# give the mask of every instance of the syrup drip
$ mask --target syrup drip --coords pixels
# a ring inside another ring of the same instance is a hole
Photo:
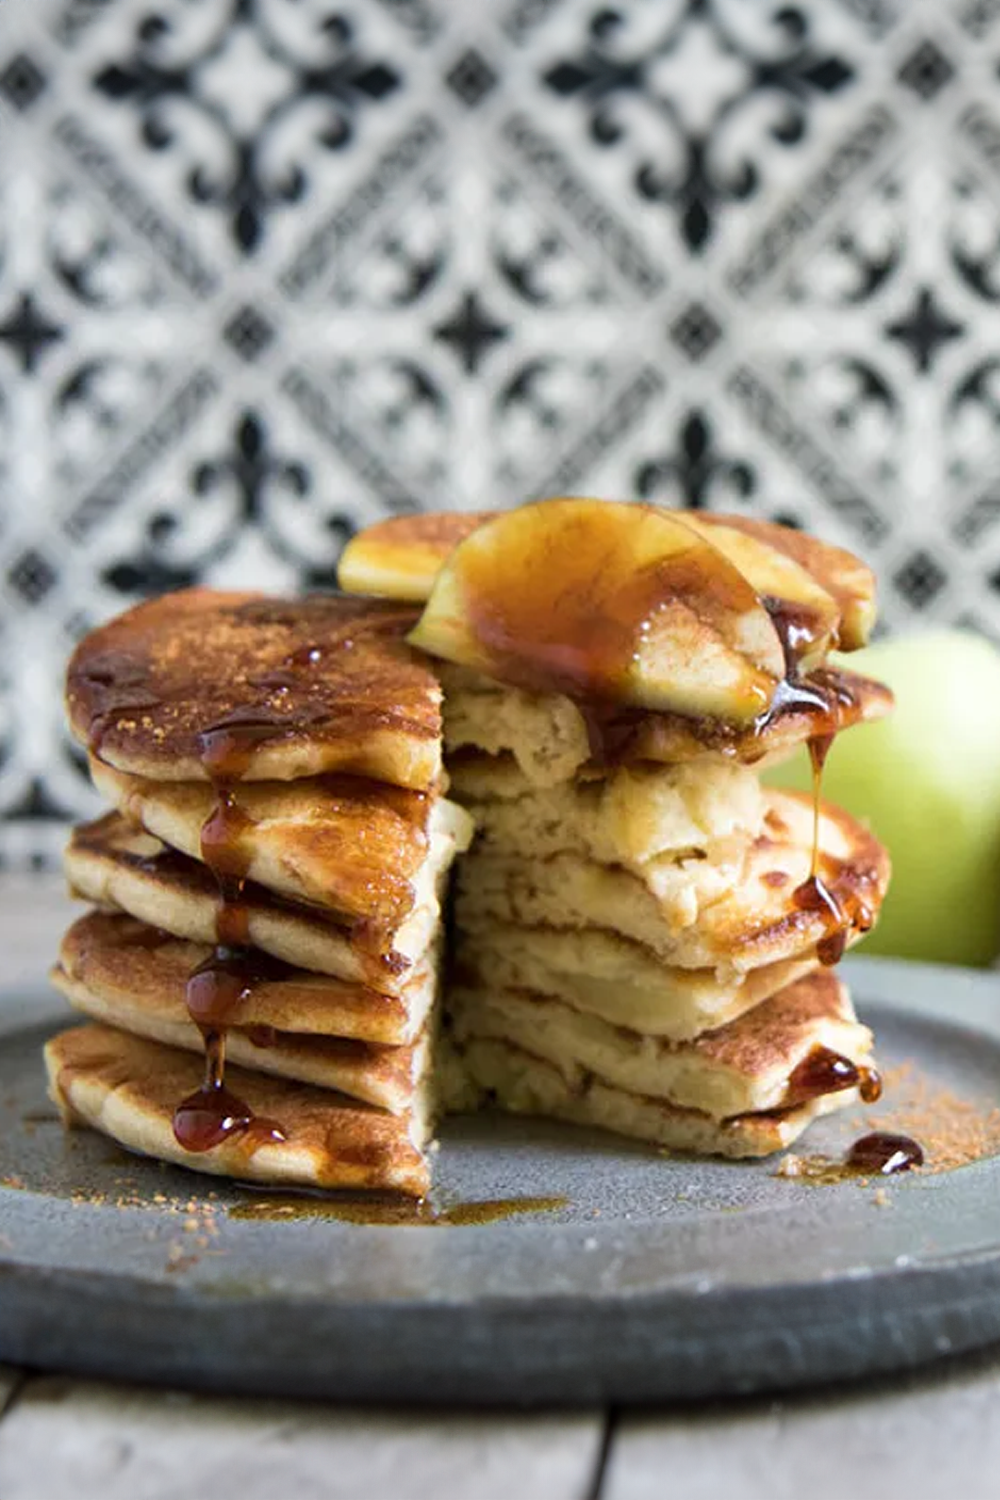
[[[255,1115],[251,1107],[220,1084],[216,1089],[205,1086],[179,1103],[173,1118],[173,1131],[179,1145],[193,1153],[202,1153],[237,1137],[243,1137],[248,1146],[271,1142],[280,1143],[288,1138],[276,1122]]]
[[[236,801],[233,786],[247,772],[256,744],[288,729],[288,723],[258,710],[235,712],[199,734],[201,759],[215,786],[216,802],[201,828],[201,858],[217,878],[220,900],[216,916],[216,946],[213,954],[190,974],[184,992],[190,1018],[200,1027],[205,1043],[205,1080],[202,1088],[179,1104],[174,1116],[174,1133],[180,1145],[192,1152],[204,1152],[237,1135],[256,1141],[286,1139],[277,1123],[256,1119],[250,1106],[229,1092],[224,1085],[226,1031],[239,1017],[240,1010],[259,978],[267,977],[267,961],[250,950],[249,910],[244,894],[251,859],[244,837],[253,822]]]
[[[280,978],[288,971],[288,966],[252,949],[228,948],[220,944],[208,958],[191,973],[186,986],[186,1003],[191,1019],[205,1030],[217,1030],[243,1024],[246,1006],[258,984]]]
[[[925,1157],[922,1147],[912,1137],[886,1132],[874,1132],[858,1139],[849,1149],[845,1158],[845,1167],[861,1174],[893,1175],[923,1165]]]
[[[787,1108],[806,1103],[817,1097],[854,1088],[858,1089],[863,1102],[870,1104],[876,1102],[882,1091],[881,1076],[873,1067],[858,1064],[826,1047],[821,1045],[815,1047],[791,1073],[787,1091],[782,1107]]]

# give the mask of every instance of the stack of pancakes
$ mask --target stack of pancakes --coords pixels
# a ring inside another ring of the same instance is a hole
[[[660,650],[657,669],[673,699],[612,702],[450,647],[461,620],[435,637],[433,611],[447,573],[489,518],[455,514],[401,518],[361,533],[342,560],[342,586],[364,596],[280,601],[194,590],[142,605],[86,638],[69,665],[68,704],[73,733],[88,747],[93,780],[117,811],[75,832],[66,857],[71,887],[98,907],[66,934],[55,982],[94,1023],[58,1036],[47,1048],[52,1091],[66,1114],[162,1160],[261,1182],[428,1191],[427,1133],[441,1108],[484,1104],[604,1126],[672,1149],[761,1156],[790,1142],[814,1116],[876,1092],[870,1037],[830,965],[876,917],[889,873],[885,850],[846,812],[761,786],[759,767],[807,740],[821,758],[834,732],[888,711],[887,690],[827,665],[829,647],[861,645],[873,615],[873,578],[854,557],[777,527],[688,517],[749,570],[726,586],[694,570],[723,629],[743,588],[760,619],[781,621],[785,671],[763,711],[731,722],[715,707],[733,695],[716,637],[689,637],[680,614],[669,625],[688,662]],[[436,1004],[445,872],[459,853],[445,1000]],[[744,616],[740,640],[759,650]]]
[[[886,852],[860,824],[838,808],[760,785],[759,767],[808,738],[821,738],[889,709],[888,691],[853,674],[831,671],[825,659],[829,644],[860,645],[870,624],[875,580],[850,555],[763,523],[739,522],[753,544],[750,565],[813,599],[828,594],[827,632],[806,673],[783,685],[776,709],[739,727],[672,712],[613,712],[565,693],[523,688],[523,660],[494,660],[489,674],[460,660],[440,663],[449,792],[474,815],[478,836],[457,870],[452,976],[447,995],[449,1028],[470,1080],[505,1109],[598,1125],[676,1149],[739,1156],[763,1155],[791,1142],[815,1116],[877,1093],[869,1031],[856,1020],[848,993],[828,965],[873,922],[889,879]],[[355,539],[341,564],[344,583],[412,599],[429,597],[442,565],[487,516],[450,515],[387,522]],[[458,639],[453,613],[474,614],[467,591],[449,590],[446,650]],[[499,634],[511,635],[533,582],[521,567],[509,587],[523,592]],[[769,597],[772,614],[792,613],[805,632],[802,599]],[[772,564],[765,553],[777,544],[788,549]]]
[[[449,863],[472,835],[469,816],[441,795],[440,690],[434,675],[404,640],[416,614],[391,604],[322,597],[289,603],[195,589],[142,605],[87,637],[68,668],[68,709],[73,732],[88,749],[94,783],[117,810],[75,831],[65,857],[71,887],[96,906],[66,933],[53,979],[73,1005],[94,1021],[54,1038],[46,1052],[53,1092],[66,1114],[154,1157],[246,1179],[328,1187],[391,1188],[422,1196],[429,1184],[425,1147],[436,1109],[432,1060],[440,947],[440,901]]]

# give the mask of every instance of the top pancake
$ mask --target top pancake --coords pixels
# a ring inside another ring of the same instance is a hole
[[[286,780],[338,771],[422,790],[434,786],[440,775],[440,690],[433,672],[403,639],[417,618],[414,610],[392,602],[314,595],[296,601],[192,588],[141,604],[87,635],[74,653],[67,674],[67,706],[72,732],[87,748],[120,771],[159,780]]]
[[[893,707],[893,695],[886,686],[854,673],[822,669],[803,682],[820,686],[832,706],[819,715],[800,697],[790,696],[748,727],[668,713],[647,713],[630,709],[586,716],[579,706],[564,695],[530,693],[450,662],[437,664],[444,693],[444,746],[449,756],[472,748],[489,756],[512,756],[529,783],[548,788],[573,779],[583,770],[603,771],[620,765],[737,762],[747,765],[771,764],[785,758],[817,732],[832,733],[885,717]]]

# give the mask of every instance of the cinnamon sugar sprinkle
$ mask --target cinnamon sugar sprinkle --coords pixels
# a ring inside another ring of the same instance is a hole
[[[915,1139],[924,1151],[924,1165],[910,1169],[922,1175],[949,1171],[1000,1152],[1000,1107],[981,1100],[964,1098],[939,1085],[916,1068],[910,1061],[885,1072],[883,1100],[887,1108],[851,1119],[852,1133],[882,1131]],[[850,1170],[843,1161],[817,1154],[801,1156],[790,1152],[782,1158],[775,1175],[823,1183],[850,1179],[862,1184],[877,1180]]]

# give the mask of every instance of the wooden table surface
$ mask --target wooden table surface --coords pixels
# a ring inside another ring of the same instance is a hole
[[[567,1500],[794,1500],[978,1499],[1000,1495],[1000,1348],[895,1380],[786,1398],[749,1400],[642,1411],[464,1413],[350,1408],[319,1403],[220,1398],[0,1368],[0,1500],[259,1500],[273,1496],[291,1500]],[[0,882],[0,932],[4,985],[40,980],[70,909],[53,881],[6,876]]]

